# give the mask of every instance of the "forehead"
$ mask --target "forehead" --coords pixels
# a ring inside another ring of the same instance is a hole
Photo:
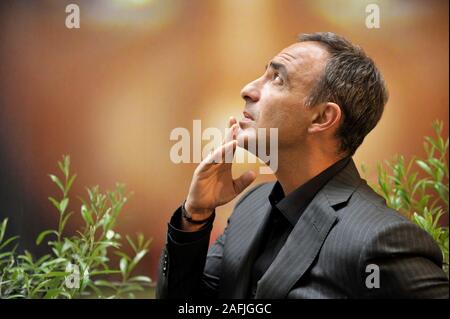
[[[329,54],[324,46],[317,42],[306,41],[292,44],[284,49],[274,57],[272,61],[284,64],[288,70],[293,69],[292,71],[297,71],[300,69],[304,71],[319,72],[323,69],[329,56]]]

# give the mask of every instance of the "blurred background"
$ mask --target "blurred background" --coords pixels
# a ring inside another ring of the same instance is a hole
[[[134,194],[119,219],[118,230],[125,234],[140,232],[153,239],[151,250],[137,271],[155,279],[160,251],[165,241],[168,219],[185,198],[196,164],[173,164],[168,154],[175,142],[169,140],[170,131],[178,126],[192,131],[193,119],[202,119],[202,128],[212,127],[225,128],[229,115],[240,116],[244,105],[239,93],[243,86],[263,73],[265,64],[279,51],[295,41],[298,34],[319,31],[331,31],[342,35],[361,46],[374,59],[384,75],[390,91],[390,98],[381,122],[367,138],[354,157],[358,167],[364,163],[370,168],[368,178],[374,178],[376,163],[400,154],[407,156],[423,155],[423,136],[432,134],[431,122],[436,119],[444,120],[445,136],[448,131],[448,53],[448,2],[443,0],[422,1],[414,0],[383,1],[345,0],[226,0],[214,1],[188,0],[118,0],[72,1],[53,0],[29,1],[1,1],[0,8],[0,219],[8,217],[10,221],[9,233],[21,235],[21,247],[39,255],[45,248],[34,244],[37,233],[43,230],[56,227],[58,214],[46,198],[59,192],[47,176],[57,171],[56,163],[64,153],[72,158],[72,171],[78,174],[71,196],[86,195],[85,187],[99,184],[102,189],[112,189],[116,182],[123,182]],[[81,16],[81,29],[65,28],[65,7],[70,3],[79,4]],[[380,29],[368,29],[365,24],[367,3],[378,3],[381,13]],[[219,209],[211,241],[222,232],[235,201]],[[236,174],[259,164],[240,164],[233,168]],[[81,222],[79,215],[69,222],[68,232],[77,228]],[[261,175],[256,183],[273,179],[272,175]],[[74,199],[70,206],[78,212],[80,204]]]

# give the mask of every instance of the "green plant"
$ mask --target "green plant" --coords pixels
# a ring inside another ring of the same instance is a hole
[[[442,137],[443,121],[434,121],[433,126],[436,137],[425,136],[424,147],[426,156],[422,158],[414,157],[407,162],[403,156],[396,156],[392,161],[386,161],[385,165],[378,163],[377,168],[378,176],[377,183],[369,183],[372,188],[385,198],[388,206],[398,211],[424,229],[435,239],[442,251],[444,263],[443,267],[448,276],[448,263],[449,229],[440,225],[440,221],[443,216],[448,216],[449,200],[448,201],[449,191],[448,150],[449,140]],[[366,172],[366,166],[361,169]]]
[[[81,202],[80,212],[85,225],[72,236],[65,236],[64,232],[67,222],[74,212],[68,210],[70,201],[69,192],[77,175],[70,175],[70,156],[63,156],[63,160],[57,163],[62,173],[62,179],[55,175],[49,175],[61,192],[61,198],[48,197],[50,201],[58,212],[59,216],[57,229],[46,230],[40,233],[35,241],[38,246],[47,238],[52,238],[47,242],[52,252],[36,259],[28,250],[18,255],[16,242],[18,237],[5,238],[7,218],[0,225],[0,298],[111,298],[134,297],[136,292],[142,291],[151,281],[147,276],[131,276],[133,270],[147,253],[150,242],[140,233],[135,240],[128,236],[124,237],[134,252],[131,256],[122,251],[121,235],[114,230],[117,218],[128,198],[124,191],[124,185],[117,184],[114,191],[102,193],[98,186],[87,188],[88,200],[80,198]],[[111,251],[119,258],[119,268],[111,267],[112,262],[110,258]],[[113,276],[115,280],[107,280]]]

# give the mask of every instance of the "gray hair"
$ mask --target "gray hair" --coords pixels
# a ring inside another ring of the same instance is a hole
[[[300,42],[309,41],[314,41],[323,45],[330,54],[324,72],[313,88],[307,100],[307,106],[311,107],[320,103],[331,102],[338,104],[343,114],[343,119],[337,132],[337,136],[341,143],[339,152],[343,152],[352,156],[362,143],[365,137],[376,125],[381,117],[388,98],[388,92],[381,74],[372,59],[367,56],[362,49],[342,37],[330,32],[319,32],[310,34],[302,34],[298,37]]]

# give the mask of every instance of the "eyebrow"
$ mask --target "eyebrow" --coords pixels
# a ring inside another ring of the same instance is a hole
[[[280,72],[288,82],[288,72],[286,66],[280,63],[274,62],[270,62],[270,64],[265,66],[266,70],[269,66],[270,67]]]

